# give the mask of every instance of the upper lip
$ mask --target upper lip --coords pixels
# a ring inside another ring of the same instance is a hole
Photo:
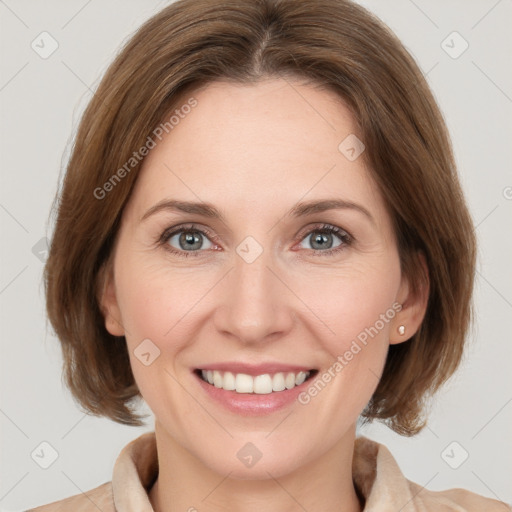
[[[216,370],[226,372],[231,372],[236,374],[240,373],[254,376],[266,374],[273,374],[281,372],[292,372],[296,373],[302,371],[306,372],[314,369],[310,366],[307,366],[288,364],[273,362],[253,364],[238,362],[218,362],[199,366],[196,370]]]

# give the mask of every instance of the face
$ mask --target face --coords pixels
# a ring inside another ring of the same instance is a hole
[[[354,159],[350,149],[356,129],[351,114],[335,94],[299,83],[275,79],[248,86],[216,82],[193,94],[198,104],[149,152],[124,213],[113,256],[113,267],[102,301],[106,314],[106,328],[113,334],[126,336],[133,372],[142,395],[155,415],[160,432],[182,446],[210,469],[239,478],[267,478],[268,472],[277,477],[313,461],[353,436],[356,420],[377,386],[390,343],[402,342],[413,334],[420,320],[401,269],[391,221],[382,198],[361,157]],[[262,459],[253,467],[243,462],[259,454]],[[407,337],[397,334],[400,324],[407,324]]]

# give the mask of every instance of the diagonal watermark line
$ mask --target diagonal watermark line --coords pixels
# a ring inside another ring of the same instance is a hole
[[[427,425],[424,426],[438,439],[439,439],[439,436],[437,435],[433,429],[432,429]]]
[[[495,292],[511,307],[512,307],[512,303],[496,288],[493,284],[484,277],[482,273],[477,270],[478,271],[476,271],[479,275]]]
[[[480,19],[471,27],[471,31],[472,30],[478,25],[494,10],[497,5],[501,3],[502,0],[498,0]]]
[[[336,166],[336,164],[335,164],[322,176],[301,196],[299,200],[296,204],[302,200],[306,195],[310,193],[312,189],[330,173]],[[286,215],[286,214],[280,218],[267,232],[267,234],[274,229],[275,226],[279,224]]]
[[[439,439],[439,435],[431,428],[427,425],[425,425],[425,428],[431,432],[437,439]],[[378,381],[380,381],[381,377],[381,376],[378,375],[370,368],[367,369],[375,376]],[[394,399],[398,399],[398,396],[394,393],[390,393],[396,398]],[[403,399],[399,399],[399,403],[403,402]]]
[[[295,297],[302,302],[302,303],[320,322],[334,335],[336,335],[336,333],[320,318],[318,316],[293,290],[267,265],[266,266],[266,267],[273,275],[278,278],[285,287],[291,292],[292,292]]]
[[[1,501],[6,498],[9,493],[30,473],[28,471],[24,476],[19,479],[0,499],[0,501]]]
[[[189,314],[192,309],[194,309],[197,304],[204,299],[217,284],[235,267],[231,267],[231,268],[227,270],[221,278],[199,299],[191,306],[189,310],[185,312],[182,316],[163,336],[167,336],[171,330],[173,330],[176,325],[182,321],[185,316]]]
[[[496,497],[496,499],[504,503],[502,499],[495,493],[493,489],[492,489],[483,481],[481,477],[475,473],[476,472],[472,470],[472,472],[479,481]]]
[[[62,441],[81,421],[87,417],[87,414],[83,414],[83,416],[67,431],[61,438]]]
[[[415,6],[436,28],[440,29],[439,28],[439,26],[435,23],[431,17],[426,14],[426,12],[421,9],[413,0],[409,0],[409,2]]]
[[[63,29],[64,29],[82,10],[93,0],[88,0],[70,19],[60,28]]]
[[[419,495],[434,478],[436,478],[439,473],[438,471],[437,473],[435,473],[433,477],[432,477],[412,496],[410,500],[409,500],[400,508],[398,512],[402,511],[405,507]]]
[[[87,417],[90,415],[86,413],[84,413],[80,419],[61,437],[61,441],[62,440],[69,435],[71,431],[75,429],[81,421],[82,421]],[[98,403],[101,403],[106,395],[107,395],[108,391],[107,391],[101,395],[98,400]],[[126,332],[129,334],[127,330]],[[119,383],[119,381],[116,382]]]
[[[62,60],[61,59],[62,64],[82,83],[94,96],[95,94],[91,87],[83,80],[82,79],[67,63]]]
[[[512,400],[512,398],[510,398],[490,419],[472,436],[471,440],[472,440],[484,430],[501,412]]]
[[[287,77],[283,77],[283,78],[294,91],[312,108],[335,132],[336,128],[318,111],[301,93],[285,78]]]
[[[1,408],[0,411],[15,427],[28,439],[29,439],[29,436],[13,421]]]
[[[14,80],[29,63],[28,61],[9,79],[1,88],[0,86],[0,92],[13,80]]]
[[[71,478],[63,471],[61,469],[61,473],[68,478],[68,479],[89,501],[101,512],[105,512],[95,503],[91,499]]]
[[[496,84],[496,82],[488,75],[473,61],[471,61],[474,66],[494,85],[510,102],[512,102],[512,98],[510,98],[504,90]]]
[[[292,410],[269,432],[268,433],[265,437],[266,438],[267,438],[283,423],[294,411]],[[296,401],[294,405],[297,403]]]
[[[1,294],[17,279],[28,267],[28,265],[26,265],[11,281],[0,290],[0,294]]]
[[[97,97],[96,92],[71,68],[67,63],[62,60],[61,59],[61,63],[80,81],[91,93],[94,97]],[[100,99],[102,107],[104,105],[109,111],[113,113],[114,112],[110,106],[106,101],[105,99]]]
[[[15,222],[28,234],[29,232],[19,221],[16,217],[9,212],[1,203],[0,206]]]
[[[0,0],[0,3],[4,5],[27,29],[30,27],[23,21],[23,19],[19,16],[6,4],[4,0]]]
[[[178,179],[179,179],[184,186],[202,203],[205,203],[205,201],[199,197],[197,193],[194,191],[192,189],[189,185],[184,182],[182,178],[175,173],[166,163],[162,164]],[[224,224],[224,225],[228,230],[228,227],[222,219],[218,219]]]
[[[499,207],[499,204],[498,204],[475,226],[475,232],[477,228]]]
[[[430,72],[434,70],[439,64],[439,61],[437,62],[426,72],[425,71],[425,76],[428,76]]]
[[[124,330],[124,336],[129,335],[127,336],[131,336],[131,334],[130,332],[120,320],[119,320],[110,312],[111,317],[114,322]]]
[[[381,375],[377,375],[371,368],[368,368],[368,369],[377,379],[378,380],[380,381]],[[396,395],[394,395],[395,397],[396,399]]]
[[[295,501],[300,508],[306,512],[307,512],[307,509],[285,488],[272,474],[267,471],[267,473],[286,493],[291,498]]]
[[[201,501],[203,502],[229,477],[232,472],[233,471],[231,471],[205,496]],[[190,508],[189,510],[191,510]]]
[[[164,370],[183,390],[202,408],[220,427],[232,438],[234,437],[212,414],[197,400],[195,396],[191,394],[189,390],[180,383],[168,370],[164,368]]]

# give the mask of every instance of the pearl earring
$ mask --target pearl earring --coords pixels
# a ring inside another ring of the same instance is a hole
[[[398,328],[398,332],[400,335],[404,335],[405,333],[405,327],[404,325],[400,325]]]

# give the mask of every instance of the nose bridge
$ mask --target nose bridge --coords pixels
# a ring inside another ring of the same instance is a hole
[[[237,296],[239,300],[249,300],[251,304],[261,307],[269,302],[260,299],[269,298],[270,291],[273,286],[269,279],[272,275],[268,268],[271,264],[269,256],[266,252],[259,256],[253,261],[247,261],[242,257],[236,257],[234,264],[235,267],[233,272],[232,281],[233,292]]]
[[[223,289],[222,305],[217,314],[217,328],[225,332],[229,332],[244,342],[255,342],[262,341],[271,334],[282,333],[291,327],[291,315],[284,288],[271,270],[273,266],[270,250],[263,250],[255,256],[255,247],[249,239],[246,246],[244,242],[238,247],[233,263],[234,269],[227,275],[227,280]]]

